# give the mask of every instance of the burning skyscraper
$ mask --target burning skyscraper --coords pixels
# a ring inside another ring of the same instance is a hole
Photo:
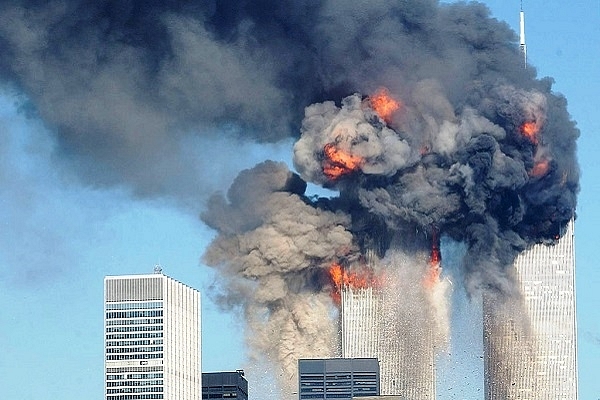
[[[342,322],[341,333],[342,356],[346,358],[367,357],[376,357],[380,364],[381,394],[386,395],[401,395],[415,400],[426,399],[435,399],[435,352],[432,342],[431,327],[419,320],[398,311],[407,306],[392,309],[391,305],[398,305],[397,296],[385,295],[380,289],[368,288],[357,289],[347,286],[342,291],[342,302],[341,306]]]
[[[554,245],[538,244],[519,255],[515,262],[514,271],[522,296],[502,300],[500,307],[493,297],[484,295],[485,400],[519,399],[528,400],[577,400],[577,386],[575,292],[574,231],[572,221],[567,224],[565,235]]]
[[[517,253],[538,241],[554,242],[563,233],[560,228],[573,218],[577,168],[553,153],[569,147],[568,141],[553,132],[561,114],[547,110],[556,106],[549,94],[502,85],[490,89],[480,111],[465,105],[458,116],[444,115],[453,108],[439,93],[440,85],[428,80],[417,83],[412,94],[402,100],[385,90],[375,91],[373,98],[384,97],[383,108],[369,96],[354,94],[345,98],[338,107],[333,101],[307,106],[301,137],[294,146],[294,161],[300,175],[292,174],[283,163],[265,162],[238,175],[226,198],[215,195],[203,219],[222,232],[208,249],[205,260],[210,265],[220,266],[229,276],[227,297],[243,301],[251,332],[250,343],[282,370],[284,392],[293,392],[296,358],[317,358],[337,356],[381,358],[382,393],[435,397],[435,354],[448,340],[447,282],[441,279],[439,236],[443,235],[466,244],[466,253],[462,262],[466,288],[472,294],[483,292],[509,301],[520,296],[518,284],[510,269]],[[306,180],[337,190],[339,195],[329,198],[305,197]],[[341,349],[336,330],[340,312],[342,323]],[[364,327],[377,327],[370,338]],[[418,98],[417,104],[408,103],[410,98]],[[429,108],[433,98],[437,107]]]
[[[270,398],[288,399],[295,390],[297,359],[337,357],[341,352],[339,332],[340,307],[329,270],[337,263],[346,273],[372,268],[385,301],[400,305],[387,320],[417,336],[442,344],[448,317],[441,269],[430,266],[432,238],[437,235],[465,245],[461,283],[472,296],[484,292],[502,299],[519,298],[521,289],[511,269],[517,254],[537,243],[558,241],[567,222],[574,218],[579,181],[575,144],[580,132],[568,112],[565,97],[553,91],[551,78],[537,78],[535,67],[524,68],[519,36],[505,23],[491,17],[486,5],[475,2],[448,3],[435,0],[355,1],[314,0],[206,1],[201,2],[49,1],[17,0],[1,4],[0,45],[0,75],[7,87],[23,94],[22,109],[41,118],[55,140],[57,158],[92,186],[124,186],[140,197],[168,196],[187,206],[206,200],[201,220],[216,232],[202,260],[218,272],[212,298],[226,309],[236,308],[245,319],[251,369],[270,370],[280,385]],[[221,173],[239,153],[240,144],[275,142],[287,145],[294,139],[292,163],[265,161],[238,174],[227,192],[202,197],[222,184]],[[332,190],[328,196],[307,192],[307,183]]]
[[[393,250],[382,260],[370,258],[369,265],[361,270],[347,272],[336,267],[331,270],[337,290],[341,291],[341,352],[343,357],[374,357],[380,361],[381,393],[385,395],[401,395],[411,399],[435,399],[435,358],[437,351],[444,347],[448,338],[448,312],[446,306],[448,282],[439,280],[440,264],[439,242],[434,234],[431,255],[428,261],[423,253],[412,256]],[[371,273],[366,273],[365,268]]]

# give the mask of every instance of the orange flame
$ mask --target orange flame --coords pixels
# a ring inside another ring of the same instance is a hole
[[[543,176],[548,172],[549,168],[549,161],[546,159],[542,159],[537,161],[532,169],[529,173],[529,175],[535,177],[539,177]]]
[[[347,286],[354,288],[359,288],[380,287],[380,281],[374,274],[372,269],[366,268],[356,271],[346,271],[339,263],[333,263],[329,269],[329,274],[333,283],[332,297],[337,305],[341,303],[341,291],[342,287]]]
[[[523,123],[520,128],[520,132],[532,143],[537,145],[539,141],[539,136],[540,127],[538,123],[534,121],[528,121]]]
[[[388,89],[382,88],[369,97],[369,101],[371,106],[376,113],[385,121],[389,123],[393,114],[400,108],[401,104],[390,95]]]
[[[323,166],[323,172],[329,179],[334,180],[342,176],[350,173],[360,168],[363,162],[361,157],[348,153],[336,147],[334,143],[329,143],[324,146],[324,152],[325,158]]]
[[[425,287],[429,289],[439,282],[442,269],[441,266],[441,257],[440,244],[437,230],[434,229],[432,236],[432,246],[430,255],[429,266],[427,273],[424,279],[424,283]]]

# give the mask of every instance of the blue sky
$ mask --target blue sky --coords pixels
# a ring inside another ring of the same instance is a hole
[[[200,264],[200,256],[214,234],[197,218],[201,208],[181,210],[165,199],[136,200],[126,187],[97,188],[82,185],[72,172],[55,162],[56,143],[41,122],[27,117],[18,107],[14,94],[6,91],[0,94],[0,297],[0,335],[2,390],[5,399],[103,399],[103,276],[117,274],[150,273],[155,264],[161,264],[165,273],[202,291],[216,279],[210,269]],[[581,399],[600,399],[600,382],[597,378],[600,360],[600,275],[597,271],[600,177],[597,156],[600,152],[600,119],[598,115],[600,84],[600,0],[585,0],[566,3],[555,0],[528,0],[525,5],[529,62],[537,68],[539,77],[550,76],[555,79],[554,91],[566,95],[570,113],[581,131],[578,154],[582,175],[577,211],[576,236],[579,386]],[[203,371],[232,370],[244,367],[242,321],[234,315],[221,313],[207,297],[203,298]],[[207,190],[226,190],[238,171],[267,158],[289,162],[291,144],[261,145],[240,143],[233,154],[227,154],[216,140],[208,160],[215,166]],[[477,364],[478,354],[462,361],[460,374],[448,374],[440,391],[439,399],[461,399],[480,398],[481,373],[467,368]],[[519,2],[485,1],[495,17],[518,29]],[[478,334],[467,326],[461,334],[475,338]]]

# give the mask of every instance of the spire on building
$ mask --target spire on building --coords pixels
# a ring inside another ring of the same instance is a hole
[[[521,52],[523,55],[524,62],[525,68],[527,65],[527,50],[525,40],[525,21],[523,7],[522,0],[521,0],[520,15],[520,43],[519,47]]]

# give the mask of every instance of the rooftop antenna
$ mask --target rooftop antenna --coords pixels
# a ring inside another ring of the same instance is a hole
[[[520,5],[521,3],[520,10],[520,44],[519,48],[521,52],[523,54],[524,64],[525,69],[527,66],[527,52],[525,40],[525,21],[524,17],[523,4],[522,0],[521,0]]]
[[[162,274],[162,266],[160,264],[156,264],[154,267],[154,273],[157,274]]]

